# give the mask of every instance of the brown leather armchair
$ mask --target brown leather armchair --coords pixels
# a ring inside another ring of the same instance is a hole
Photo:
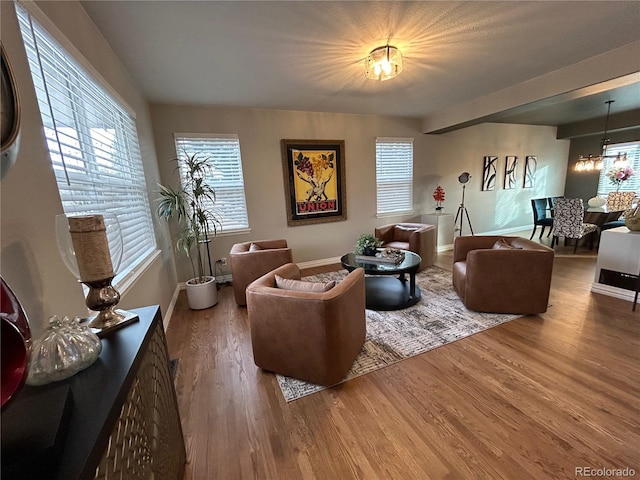
[[[466,307],[475,311],[501,313],[530,314],[542,313],[547,310],[554,258],[554,251],[548,247],[521,237],[483,236],[461,236],[454,239],[453,266],[453,286]],[[498,241],[501,248],[496,247]]]
[[[246,305],[246,288],[250,283],[263,275],[280,266],[292,262],[292,253],[290,248],[288,248],[286,240],[282,239],[264,240],[240,243],[233,245],[230,251],[230,260],[232,276],[232,282],[236,303],[239,305]]]
[[[317,384],[328,386],[339,382],[349,370],[364,343],[366,330],[364,273],[362,269],[357,269],[348,274],[346,278],[328,291],[318,293],[289,290],[276,287],[276,275],[289,279],[300,280],[300,269],[294,264],[287,264],[263,276],[250,284],[247,289],[247,305],[254,359],[255,364],[263,369]]]
[[[382,247],[396,248],[411,251],[418,254],[422,260],[418,271],[422,271],[429,266],[435,264],[437,237],[437,230],[435,225],[422,224],[418,223],[398,223],[396,224],[389,224],[375,228],[375,237],[384,243]]]

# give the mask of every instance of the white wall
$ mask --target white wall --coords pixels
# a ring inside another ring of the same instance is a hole
[[[172,133],[233,133],[239,135],[251,232],[247,234],[220,236],[213,242],[212,253],[214,259],[227,256],[232,245],[237,242],[270,238],[286,238],[294,253],[294,261],[303,262],[335,257],[352,250],[356,237],[363,232],[372,232],[375,226],[402,220],[413,220],[420,214],[433,211],[432,192],[439,183],[444,187],[446,194],[445,211],[455,213],[460,202],[461,188],[457,180],[459,174],[466,170],[472,174],[472,182],[468,185],[466,204],[476,233],[525,227],[533,223],[529,198],[563,194],[568,142],[555,140],[555,128],[496,124],[485,124],[442,135],[425,135],[420,132],[420,119],[255,109],[180,106],[154,104],[150,108],[162,181],[176,186],[178,182],[171,159],[176,156]],[[289,227],[286,218],[283,169],[280,141],[284,139],[336,139],[345,141],[346,188],[348,211],[346,221]],[[375,141],[376,136],[414,137],[414,196],[415,214],[402,217],[376,218]],[[500,156],[500,180],[495,192],[481,192],[479,188],[484,155]],[[519,183],[516,189],[508,191],[501,189],[505,155],[517,155],[521,161],[518,170]],[[521,180],[525,155],[538,155],[538,174],[535,188],[523,190]],[[178,262],[179,278],[184,281],[190,277],[190,268],[182,257]]]
[[[465,192],[465,203],[475,234],[514,230],[531,225],[533,221],[530,199],[541,197],[562,195],[564,191],[567,158],[570,142],[566,140],[556,140],[556,127],[485,123],[460,130],[440,135],[434,155],[438,158],[437,171],[441,177],[441,183],[448,195],[445,211],[456,213],[462,197],[462,190],[457,178],[465,170],[472,176]],[[481,191],[483,156],[498,156],[498,163],[496,188],[492,191]],[[517,183],[515,189],[505,190],[503,186],[506,156],[518,156]],[[523,188],[524,162],[527,155],[537,156],[537,169],[534,188]],[[462,228],[468,232],[465,221]]]
[[[0,2],[1,14],[1,40],[15,73],[22,105],[22,122],[21,145],[16,165],[8,172],[1,184],[1,273],[23,304],[35,334],[39,332],[43,323],[53,314],[87,316],[82,289],[65,267],[58,254],[54,231],[54,216],[63,212],[42,132],[42,124],[14,9],[13,2]],[[150,189],[157,184],[159,176],[147,104],[139,90],[77,2],[37,2],[43,13],[117,93],[136,113],[138,131],[147,184]],[[176,283],[175,269],[171,249],[166,247],[169,241],[166,226],[159,224],[156,229],[160,246],[164,246],[164,252],[123,296],[119,306],[129,308],[159,303],[164,313],[169,305]]]

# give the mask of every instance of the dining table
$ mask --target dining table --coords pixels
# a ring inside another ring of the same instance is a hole
[[[597,225],[599,229],[604,224],[608,222],[618,220],[622,214],[626,210],[622,209],[609,209],[606,205],[601,207],[590,207],[590,206],[585,209],[584,219],[584,223],[589,223]]]

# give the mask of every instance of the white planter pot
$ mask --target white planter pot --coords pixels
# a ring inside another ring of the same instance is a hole
[[[196,283],[196,279],[191,279],[186,282],[186,288],[188,303],[190,308],[196,310],[205,309],[214,306],[217,302],[217,287],[214,277],[206,277],[207,281],[204,283]]]

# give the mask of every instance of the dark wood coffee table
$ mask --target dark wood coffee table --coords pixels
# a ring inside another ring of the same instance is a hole
[[[391,264],[369,263],[365,261],[356,261],[356,256],[353,252],[341,256],[341,265],[350,272],[358,268],[363,268],[367,276],[365,280],[366,292],[366,308],[373,310],[394,310],[403,309],[418,303],[421,297],[421,291],[414,280],[421,261],[421,256],[409,251],[405,251],[405,258],[400,264]],[[409,277],[408,282],[406,277],[407,273]]]

